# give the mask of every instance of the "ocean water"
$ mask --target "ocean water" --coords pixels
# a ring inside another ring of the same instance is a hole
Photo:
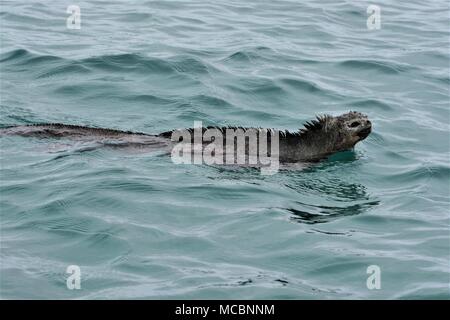
[[[175,128],[192,127],[195,120],[208,125],[234,125],[271,127],[295,130],[319,113],[339,114],[353,109],[367,114],[373,123],[373,133],[353,151],[342,153],[311,167],[264,176],[257,170],[174,164],[169,157],[160,154],[102,149],[87,149],[75,142],[1,136],[1,170],[0,297],[35,299],[160,299],[165,298],[220,299],[448,299],[450,272],[449,188],[450,116],[449,93],[449,5],[447,1],[375,1],[380,8],[380,29],[369,29],[367,8],[374,1],[202,1],[76,1],[81,13],[80,30],[66,27],[68,1],[32,1],[1,1],[0,24],[1,126],[43,122],[58,122],[155,133]],[[68,265],[79,266],[81,289],[67,289]],[[380,289],[367,286],[369,265],[380,271]]]

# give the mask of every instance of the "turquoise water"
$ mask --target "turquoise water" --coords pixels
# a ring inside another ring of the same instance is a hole
[[[66,29],[68,2],[1,1],[1,126],[41,122],[59,122],[155,133],[175,128],[192,127],[195,120],[208,125],[239,125],[295,129],[319,113],[339,114],[353,109],[368,114],[374,126],[373,133],[352,152],[343,153],[308,169],[283,171],[271,176],[261,176],[258,170],[173,164],[169,157],[158,154],[101,149],[89,150],[75,142],[13,137],[1,137],[1,259],[0,280],[1,298],[96,298],[154,298],[317,299],[380,298],[384,299],[449,298],[450,239],[449,224],[449,10],[447,1],[413,2],[377,1],[381,9],[381,30],[367,30],[367,1],[258,1],[76,1],[81,10],[81,29]],[[81,290],[66,288],[67,266],[78,265],[81,270]],[[366,284],[370,264],[381,268],[381,289],[369,290]]]

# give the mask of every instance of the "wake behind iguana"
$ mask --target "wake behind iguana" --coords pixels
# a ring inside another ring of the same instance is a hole
[[[337,152],[352,149],[356,143],[365,139],[371,132],[372,126],[366,115],[353,111],[338,116],[324,115],[306,123],[298,132],[278,131],[270,129],[234,127],[207,127],[199,128],[202,135],[210,131],[216,132],[213,136],[222,135],[224,146],[227,142],[227,129],[244,135],[253,130],[260,134],[264,133],[268,138],[269,146],[274,132],[279,132],[279,162],[284,163],[289,163],[317,161]],[[48,124],[37,124],[12,126],[0,129],[0,136],[11,135],[16,135],[28,137],[48,138],[66,138],[80,141],[95,142],[107,146],[148,148],[152,150],[160,148],[173,148],[181,139],[172,139],[180,130],[169,131],[154,135],[144,133],[55,123]],[[190,135],[185,143],[194,142],[194,136],[195,128],[185,130]],[[204,146],[210,143],[216,139],[209,134],[209,140],[203,136],[200,143]],[[246,153],[249,153],[249,139],[246,143]]]

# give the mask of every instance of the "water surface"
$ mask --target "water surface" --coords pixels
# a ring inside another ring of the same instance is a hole
[[[234,125],[272,127],[295,130],[318,113],[339,114],[353,109],[368,114],[375,131],[353,151],[340,154],[308,169],[283,171],[273,176],[261,176],[257,170],[173,164],[168,156],[103,149],[91,150],[72,142],[12,137],[1,137],[1,244],[0,293],[2,298],[58,299],[63,298],[130,298],[341,299],[356,298],[449,299],[449,175],[449,56],[448,1],[377,2],[381,8],[381,30],[367,30],[367,1],[192,1],[77,1],[81,9],[81,30],[66,29],[67,2],[2,1],[0,17],[1,126],[42,122],[59,122],[155,133],[176,128],[191,127],[196,120],[208,125]],[[66,267],[73,264],[81,267],[81,290],[66,289]],[[381,290],[368,290],[366,269],[373,264],[381,269]]]

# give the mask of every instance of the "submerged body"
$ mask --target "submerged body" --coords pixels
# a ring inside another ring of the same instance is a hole
[[[279,141],[278,156],[281,163],[289,163],[317,161],[337,152],[352,149],[357,142],[365,139],[371,133],[371,124],[366,115],[358,112],[351,112],[335,117],[327,115],[319,117],[306,123],[304,127],[295,132],[283,131],[278,131],[271,129],[216,127],[199,128],[202,135],[200,142],[203,147],[212,143],[217,135],[223,136],[223,145],[227,144],[227,130],[234,130],[235,137],[239,134],[245,135],[254,130],[257,134],[258,144],[261,139],[261,133],[268,137],[269,146],[274,133],[278,134]],[[65,138],[88,142],[94,142],[105,146],[147,148],[154,150],[159,148],[170,150],[181,141],[177,134],[180,130],[169,131],[154,135],[144,133],[62,124],[38,124],[14,126],[0,129],[0,136],[9,135],[16,135],[28,137],[49,138]],[[194,129],[188,129],[184,132],[191,134],[188,138],[183,139],[183,143],[194,143]],[[245,141],[245,154],[251,153],[250,139]],[[208,139],[204,135],[209,132],[214,132]],[[239,152],[233,148],[233,153]]]

